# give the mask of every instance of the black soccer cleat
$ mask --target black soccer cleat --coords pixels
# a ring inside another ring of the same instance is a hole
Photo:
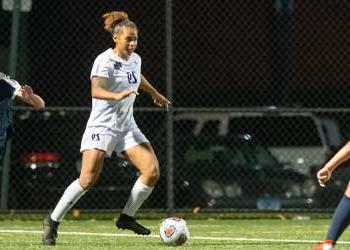
[[[151,233],[151,231],[140,224],[136,222],[135,218],[122,213],[116,223],[116,227],[119,229],[127,229],[132,231],[140,235],[150,235]]]
[[[45,245],[54,246],[56,243],[57,231],[59,223],[52,220],[49,215],[49,217],[44,220],[43,225],[43,230],[42,241],[43,245]]]

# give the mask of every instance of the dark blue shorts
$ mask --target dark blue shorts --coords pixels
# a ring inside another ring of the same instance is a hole
[[[12,130],[10,125],[5,123],[0,123],[0,164],[1,164],[5,153],[7,140],[12,134]]]

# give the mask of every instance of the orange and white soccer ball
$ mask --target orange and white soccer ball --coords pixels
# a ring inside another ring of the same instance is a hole
[[[170,217],[163,220],[163,221],[160,226],[160,236],[163,242],[169,245],[177,245],[177,246],[185,244],[188,240],[190,236],[190,234],[187,223],[184,219],[176,217]]]

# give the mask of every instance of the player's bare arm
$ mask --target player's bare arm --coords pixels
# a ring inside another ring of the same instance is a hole
[[[45,101],[38,95],[34,93],[32,88],[30,86],[26,85],[23,85],[17,93],[15,97],[26,103],[32,106],[37,110],[43,110],[45,107]]]
[[[132,89],[127,89],[120,92],[116,92],[110,91],[106,89],[106,86],[108,79],[104,77],[93,77],[91,80],[91,95],[93,98],[107,100],[120,100],[125,98],[132,94],[137,94],[136,90]]]
[[[332,172],[343,163],[349,159],[350,159],[350,142],[349,142],[341,148],[325,165],[325,166],[318,171],[317,175],[318,181],[320,186],[325,187],[325,184],[331,177]]]
[[[153,99],[155,104],[160,107],[165,107],[168,111],[168,108],[171,103],[168,99],[158,92],[144,76],[141,73],[141,79],[140,88],[152,96]]]

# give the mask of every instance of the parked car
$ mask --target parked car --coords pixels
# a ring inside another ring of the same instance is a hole
[[[14,209],[48,209],[54,207],[65,190],[71,182],[79,176],[80,166],[80,158],[76,162],[70,161],[63,163],[61,157],[55,152],[30,152],[22,155],[21,164],[12,170],[11,195],[10,207]],[[98,181],[92,189],[78,203],[77,208],[88,209],[111,209],[122,208],[139,173],[124,160],[113,155],[113,159],[106,159],[103,170]]]
[[[326,159],[328,154],[335,148],[339,147],[344,141],[336,121],[329,118],[322,118],[308,112],[278,112],[273,110],[270,112],[184,112],[176,114],[174,121],[180,126],[179,131],[184,131],[181,127],[188,128],[191,123],[193,127],[188,131],[195,136],[205,135],[209,137],[224,136],[233,136],[237,134],[249,133],[254,135],[255,139],[259,140],[262,145],[266,146],[279,161],[289,163],[288,167],[304,174],[308,174],[312,166],[320,166]]]
[[[175,208],[207,207],[236,209],[241,208],[276,209],[285,208],[327,208],[334,207],[344,190],[345,178],[337,178],[328,185],[327,189],[320,188],[315,177],[315,172],[325,161],[332,149],[343,142],[335,120],[320,118],[310,113],[274,112],[270,113],[256,112],[245,113],[241,112],[181,112],[174,115],[174,171]],[[158,188],[158,192],[164,192],[159,197],[166,197],[166,175],[164,175]],[[165,152],[160,151],[161,162],[161,166],[166,165]],[[158,139],[159,144],[154,148],[161,150],[165,142]],[[161,172],[166,174],[166,168]]]
[[[55,206],[67,186],[79,176],[81,164],[81,155],[79,151],[81,138],[89,112],[75,111],[50,110],[43,113],[36,113],[29,111],[17,111],[14,117],[15,132],[12,142],[11,180],[10,184],[9,209],[49,209]],[[98,181],[92,189],[77,203],[77,208],[92,209],[111,209],[122,208],[138,175],[137,171],[126,163],[124,159],[114,156],[105,160],[104,168]]]
[[[267,148],[254,141],[253,136],[249,134],[242,134],[235,137],[212,137],[206,138],[197,136],[198,144],[194,143],[185,154],[184,162],[187,164],[176,164],[175,177],[177,189],[176,205],[180,207],[242,208],[274,209],[277,210],[283,208],[306,208],[314,205],[313,197],[316,190],[316,183],[307,176],[287,168],[275,158]]]

